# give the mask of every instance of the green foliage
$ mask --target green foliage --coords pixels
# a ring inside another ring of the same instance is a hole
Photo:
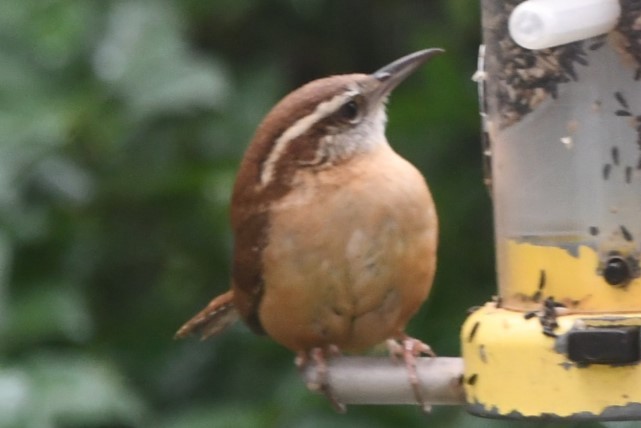
[[[478,30],[477,4],[456,0],[392,2],[383,1],[297,0],[103,0],[99,1],[5,0],[0,3],[0,351],[0,428],[19,427],[261,427],[508,426],[501,422],[479,421],[455,409],[437,409],[429,419],[413,408],[354,407],[346,416],[334,414],[323,399],[307,392],[291,364],[292,354],[268,340],[251,335],[243,326],[211,342],[171,341],[174,330],[228,283],[231,242],[227,214],[229,194],[239,159],[259,120],[282,95],[307,80],[333,73],[372,70],[406,53],[429,46],[442,46],[448,51],[397,90],[390,105],[389,137],[396,149],[421,168],[432,185],[442,222],[439,272],[432,298],[410,326],[413,334],[430,342],[441,355],[458,355],[458,331],[468,306],[485,302],[494,291],[490,203],[482,184],[475,86],[469,79],[475,67]]]
[[[109,363],[85,355],[81,352],[66,353],[45,351],[38,354],[34,353],[20,362],[19,366],[10,366],[0,371],[0,410],[2,426],[46,427],[53,426],[113,426],[118,423],[124,426],[140,426],[144,412],[144,406],[140,398],[124,381],[119,371]]]

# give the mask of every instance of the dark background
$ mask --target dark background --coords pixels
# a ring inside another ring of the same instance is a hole
[[[479,32],[478,3],[461,0],[418,1],[348,0],[134,0],[122,1],[2,0],[0,12],[0,427],[176,428],[225,427],[506,427],[518,424],[477,419],[456,408],[438,408],[428,417],[413,407],[351,407],[347,415],[336,415],[324,399],[307,391],[296,373],[290,352],[240,326],[213,341],[172,341],[174,331],[216,294],[228,288],[231,239],[228,223],[228,199],[239,160],[263,114],[284,94],[310,80],[335,73],[370,72],[407,53],[428,47],[442,47],[448,51],[413,76],[396,91],[390,102],[388,136],[395,149],[421,169],[431,185],[441,219],[440,263],[432,296],[410,326],[410,333],[430,343],[439,355],[459,355],[458,333],[468,307],[488,300],[495,291],[490,200],[482,181],[476,86],[470,79],[475,69]]]

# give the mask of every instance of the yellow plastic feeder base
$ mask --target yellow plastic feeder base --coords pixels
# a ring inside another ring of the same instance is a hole
[[[495,303],[488,303],[468,317],[462,329],[462,352],[465,366],[464,383],[468,411],[476,415],[495,418],[529,419],[620,420],[641,420],[641,390],[640,339],[641,313],[615,314],[588,314],[555,316],[554,310],[528,313],[499,308]]]
[[[499,293],[502,298],[502,307],[517,310],[527,310],[538,309],[546,296],[553,296],[555,301],[563,304],[575,313],[609,313],[613,312],[630,313],[641,312],[641,272],[634,272],[629,281],[615,286],[608,283],[600,271],[601,260],[598,252],[593,248],[578,241],[568,240],[564,242],[558,237],[549,243],[541,242],[536,243],[513,239],[500,241]],[[637,257],[632,250],[619,248],[619,258],[624,260],[633,255]],[[630,271],[638,269],[630,265]]]

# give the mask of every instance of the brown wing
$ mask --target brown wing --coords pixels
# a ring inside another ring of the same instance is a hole
[[[257,333],[264,333],[258,314],[258,310],[263,293],[264,284],[262,274],[262,252],[268,241],[270,205],[287,194],[291,190],[293,177],[298,166],[292,159],[302,155],[301,150],[305,151],[311,148],[307,145],[299,146],[292,144],[288,146],[299,154],[285,153],[274,159],[274,176],[268,183],[261,183],[261,175],[280,136],[300,119],[312,113],[323,100],[344,91],[347,84],[353,79],[353,74],[318,80],[304,86],[289,94],[272,109],[259,126],[254,137],[245,154],[241,163],[233,191],[231,205],[231,217],[235,244],[234,253],[233,276],[234,304],[240,314],[252,330]]]
[[[234,296],[233,289],[227,292],[214,298],[206,307],[184,324],[175,335],[175,338],[183,338],[192,334],[199,334],[203,340],[207,338],[218,334],[234,323],[238,318],[238,313],[233,302]]]
[[[266,242],[267,221],[268,217],[266,213],[262,213],[247,218],[235,227],[235,237],[234,258],[232,270],[232,288],[234,292],[234,303],[239,313],[252,331],[258,334],[265,333],[258,316],[258,308],[262,298],[264,285],[262,275],[262,267],[261,254]]]

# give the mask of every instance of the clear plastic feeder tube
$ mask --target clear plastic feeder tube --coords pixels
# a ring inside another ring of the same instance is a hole
[[[598,14],[583,15],[575,10],[576,17],[589,16],[595,19],[582,19],[587,29],[575,21],[572,34],[590,37],[552,47],[532,50],[516,43],[508,27],[512,13],[522,2],[514,0],[482,0],[483,37],[485,46],[483,68],[475,75],[483,88],[484,124],[489,140],[487,151],[491,156],[491,180],[495,214],[499,292],[505,307],[523,310],[539,308],[543,299],[550,298],[576,312],[641,311],[641,270],[639,264],[641,253],[641,2],[623,0],[614,7],[617,20],[612,24],[612,1],[602,1],[611,15],[600,20],[601,29],[595,30]],[[596,0],[583,1],[585,7],[595,8]],[[555,34],[555,28],[547,28],[548,33]]]

